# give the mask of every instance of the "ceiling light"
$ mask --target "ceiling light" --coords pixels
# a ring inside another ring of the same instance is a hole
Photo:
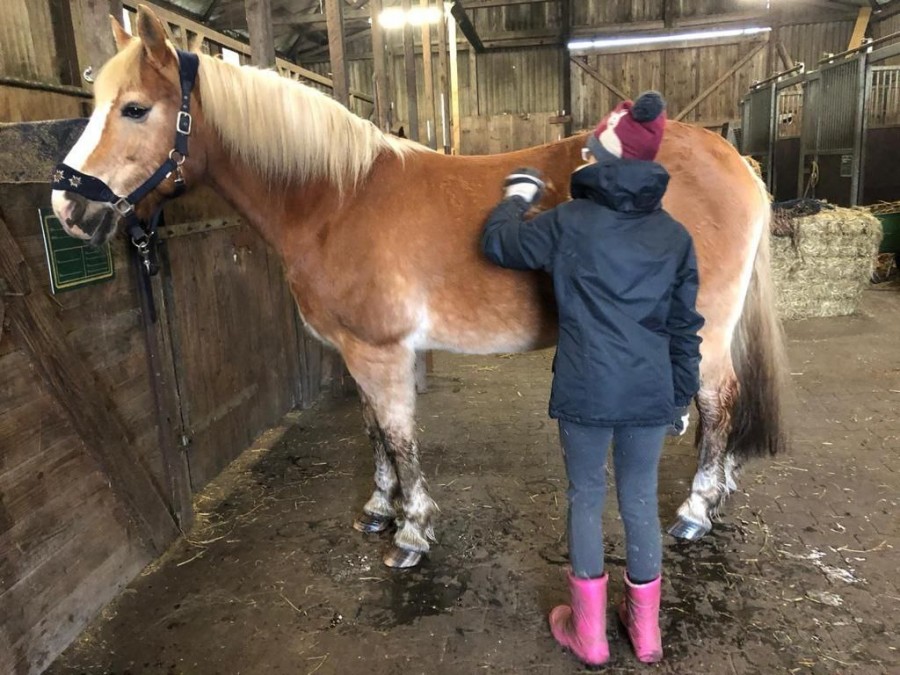
[[[660,44],[682,41],[699,41],[723,38],[749,36],[764,33],[771,31],[771,27],[743,27],[745,28],[715,30],[699,32],[627,37],[603,38],[579,40],[574,40],[568,43],[568,49],[573,51],[592,50],[613,50],[617,48],[641,45]]]

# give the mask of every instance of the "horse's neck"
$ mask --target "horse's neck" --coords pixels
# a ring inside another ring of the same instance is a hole
[[[283,255],[283,247],[288,236],[293,239],[316,236],[318,229],[326,219],[322,214],[333,213],[340,203],[339,196],[336,189],[322,181],[287,186],[279,182],[267,179],[258,170],[231,156],[223,149],[219,148],[210,153],[207,178],[214,190],[228,202],[263,238],[274,250]]]

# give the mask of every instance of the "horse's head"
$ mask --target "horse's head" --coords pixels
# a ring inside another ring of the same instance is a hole
[[[191,118],[180,116],[182,88],[179,77],[179,57],[172,43],[168,41],[164,26],[150,10],[141,5],[138,13],[136,37],[129,36],[116,20],[111,21],[119,52],[105,64],[95,83],[95,109],[83,133],[63,162],[67,166],[57,170],[52,194],[52,207],[69,235],[100,245],[112,237],[128,207],[115,199],[129,195],[146,181],[171,157],[177,165],[184,160],[180,153],[172,154],[177,123],[188,132]],[[166,177],[134,205],[134,213],[141,219],[146,219],[165,197],[173,195],[177,189],[176,179],[183,176],[188,181],[203,169],[204,153],[195,131],[189,136],[190,159]],[[108,189],[98,190],[89,199],[84,196],[85,184],[92,182],[89,176],[101,180]],[[190,103],[195,127],[199,110],[195,95]]]

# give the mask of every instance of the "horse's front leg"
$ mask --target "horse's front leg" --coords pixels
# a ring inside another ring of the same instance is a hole
[[[360,395],[365,428],[373,449],[375,465],[374,481],[375,488],[370,498],[364,506],[362,513],[354,522],[354,528],[364,533],[377,533],[386,530],[393,522],[396,516],[394,501],[400,496],[399,483],[394,465],[390,458],[386,447],[384,435],[378,423],[373,407],[367,396],[360,390]]]
[[[345,350],[344,357],[351,372],[371,408],[384,445],[384,449],[393,466],[399,486],[399,496],[402,513],[398,513],[398,530],[394,536],[393,545],[384,557],[385,564],[391,567],[411,567],[416,565],[430,548],[429,540],[434,540],[433,520],[438,508],[428,493],[427,484],[420,467],[414,420],[415,402],[414,352],[400,345],[380,346],[356,345]]]

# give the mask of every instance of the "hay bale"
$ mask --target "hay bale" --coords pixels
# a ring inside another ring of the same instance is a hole
[[[874,261],[882,235],[881,223],[869,211],[861,209],[835,208],[822,211],[815,215],[796,218],[793,224],[794,237],[772,236],[772,251],[771,262],[776,292],[776,302],[780,317],[786,319],[849,315],[856,310],[860,295],[870,281]]]

